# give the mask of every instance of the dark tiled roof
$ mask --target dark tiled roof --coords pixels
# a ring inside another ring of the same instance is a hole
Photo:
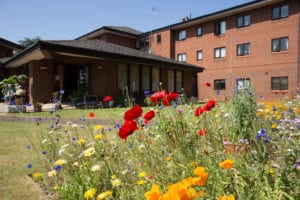
[[[17,44],[12,42],[0,37],[0,44],[2,44],[6,46],[13,48],[12,49],[22,50],[25,48]]]
[[[110,28],[110,29],[119,31],[128,33],[136,35],[142,34],[143,32],[137,30],[126,26],[106,26],[104,27]]]
[[[146,52],[134,49],[111,43],[95,39],[97,40],[62,40],[54,41],[56,40],[44,41],[40,41],[43,43],[53,44],[61,46],[69,47],[73,47],[90,50],[118,55],[121,55],[134,58],[138,58],[150,60],[154,61],[158,61],[166,63],[179,65],[188,66],[190,67],[202,69],[202,68],[191,64],[180,62],[176,60],[170,59],[160,56],[152,54],[150,54]]]

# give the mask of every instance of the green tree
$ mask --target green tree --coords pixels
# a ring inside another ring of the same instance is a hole
[[[27,47],[39,41],[40,40],[42,39],[38,36],[39,37],[31,38],[24,37],[24,39],[17,42],[22,46]]]

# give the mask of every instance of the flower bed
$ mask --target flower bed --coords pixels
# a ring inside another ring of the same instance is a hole
[[[127,110],[124,114],[123,119],[115,119],[116,123],[111,126],[104,126],[93,123],[96,118],[102,118],[96,111],[91,113],[79,124],[72,123],[60,124],[60,118],[55,119],[49,130],[40,131],[41,143],[43,148],[38,155],[46,168],[36,168],[34,163],[30,163],[29,167],[34,179],[59,194],[61,199],[147,199],[151,200],[200,199],[293,199],[299,198],[300,142],[299,130],[300,126],[300,109],[298,100],[267,104],[256,104],[252,93],[235,94],[232,101],[227,103],[218,103],[212,100],[200,106],[189,104],[179,106],[175,103],[177,97],[173,93],[169,98],[167,93],[161,92],[153,96],[153,102],[157,104],[154,108],[142,108],[137,105]],[[232,145],[231,151],[225,150],[224,141]]]

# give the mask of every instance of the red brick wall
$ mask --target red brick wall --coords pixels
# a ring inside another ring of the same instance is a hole
[[[208,99],[213,97],[224,101],[224,93],[229,96],[236,83],[236,78],[250,78],[256,90],[257,96],[263,95],[268,100],[278,99],[277,91],[271,90],[271,77],[278,76],[289,76],[289,87],[287,92],[289,97],[295,95],[298,84],[298,74],[299,36],[299,15],[298,11],[299,3],[297,0],[289,0],[289,17],[278,20],[271,20],[272,7],[277,4],[251,11],[230,16],[221,20],[226,20],[226,34],[218,36],[214,36],[214,23],[217,21],[210,21],[202,24],[203,34],[200,38],[196,34],[197,27],[201,24],[185,28],[187,35],[187,39],[183,41],[176,41],[174,37],[171,42],[175,45],[174,54],[176,59],[178,53],[186,53],[188,63],[194,64],[205,68],[204,72],[198,74],[198,88],[199,98],[204,99]],[[152,45],[153,53],[168,57],[172,54],[172,49],[163,46],[163,42],[168,42],[172,36],[177,33],[171,34],[168,30],[153,33],[153,38],[157,34],[162,34],[162,42],[161,47],[153,42]],[[271,39],[289,36],[289,44],[288,51],[282,52],[271,52]],[[251,25],[247,27],[237,28],[237,15],[251,14]],[[244,56],[237,56],[237,44],[248,43],[248,41],[251,45],[251,51],[250,55]],[[213,90],[213,83],[215,79],[226,79],[226,91],[221,91],[221,95],[216,95],[216,91]],[[226,58],[214,59],[214,48],[219,47],[226,47]],[[203,55],[203,61],[197,61],[197,51],[202,49]],[[204,87],[206,81],[212,83],[212,88]]]
[[[132,38],[122,36],[109,33],[106,33],[94,39],[98,39],[102,40],[116,44],[124,46],[131,48],[135,48],[136,43],[135,40],[136,39],[130,39]]]

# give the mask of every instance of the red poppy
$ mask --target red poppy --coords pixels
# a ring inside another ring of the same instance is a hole
[[[197,108],[196,108],[195,112],[195,116],[200,116],[204,111],[203,107],[199,107]]]
[[[148,124],[149,121],[155,116],[155,112],[152,110],[148,111],[144,116],[144,123],[147,124]]]
[[[141,107],[138,105],[136,105],[134,106],[130,109],[126,111],[124,115],[124,119],[127,121],[135,120],[138,117],[142,116],[142,112],[143,112]]]
[[[166,97],[163,102],[164,107],[165,106],[169,106],[170,104],[169,105],[169,101]]]
[[[199,136],[203,136],[206,135],[206,130],[204,128],[202,131],[201,129],[198,133]]]
[[[88,116],[89,118],[93,119],[95,116],[96,115],[92,112],[90,112]]]
[[[211,87],[211,83],[207,82],[204,84],[208,87]]]
[[[167,97],[168,101],[175,100],[177,100],[179,95],[177,94],[179,93],[174,92],[170,92]]]
[[[128,136],[132,134],[135,130],[139,130],[138,129],[137,123],[133,120],[129,121],[125,121],[121,128],[119,130],[119,137],[125,140],[126,140]]]
[[[105,96],[102,101],[105,103],[106,103],[112,100],[112,96]]]
[[[150,96],[152,102],[156,104],[160,102],[161,100],[167,96],[167,94],[165,90],[163,90],[158,92],[157,92],[152,95],[151,94],[151,98]]]

